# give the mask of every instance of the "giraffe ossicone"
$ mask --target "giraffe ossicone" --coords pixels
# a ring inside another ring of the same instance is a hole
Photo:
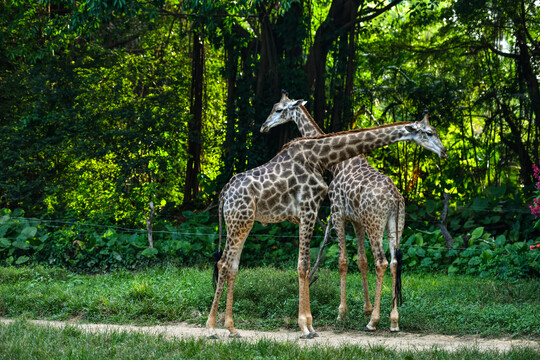
[[[215,326],[219,302],[226,282],[227,284],[227,296],[225,318],[225,326],[232,336],[238,336],[238,332],[235,328],[232,315],[234,286],[243,245],[256,220],[262,223],[276,223],[286,221],[299,222],[299,254],[298,259],[299,299],[298,324],[305,339],[317,336],[313,326],[313,319],[310,308],[309,295],[310,242],[319,206],[329,190],[322,176],[325,170],[347,159],[397,141],[403,141],[411,138],[411,132],[404,127],[414,123],[401,123],[359,131],[352,131],[300,139],[290,142],[273,158],[265,164],[258,167],[233,176],[220,192],[219,211],[227,226],[227,239],[222,256],[217,265],[218,277],[214,298],[206,325],[209,332],[209,337],[217,337]],[[441,142],[438,156],[445,157],[446,152]],[[274,109],[265,123],[275,114]],[[420,129],[411,129],[417,133],[422,133]],[[279,108],[282,113],[290,110]]]

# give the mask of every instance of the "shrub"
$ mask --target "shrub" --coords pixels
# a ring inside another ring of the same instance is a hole
[[[177,227],[167,224],[159,224],[156,228],[165,228],[155,232],[154,248],[148,248],[147,232],[140,230],[127,230],[111,226],[103,226],[104,231],[86,223],[65,223],[60,226],[44,220],[24,218],[22,210],[2,210],[0,214],[0,262],[7,265],[42,264],[65,267],[73,270],[95,272],[118,268],[134,268],[148,265],[159,261],[170,260],[190,265],[203,263],[209,258],[214,249],[213,241],[217,236],[214,224],[208,224],[208,214],[185,213],[187,221]]]

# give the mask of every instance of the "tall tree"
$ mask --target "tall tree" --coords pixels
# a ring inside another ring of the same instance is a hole
[[[200,173],[201,165],[201,151],[202,147],[201,140],[203,109],[204,66],[205,64],[204,41],[203,35],[204,29],[202,24],[194,23],[192,30],[192,64],[191,81],[190,104],[190,117],[188,123],[188,148],[187,153],[188,157],[185,180],[183,206],[192,205],[193,201],[197,199],[199,190],[199,182],[198,177]]]

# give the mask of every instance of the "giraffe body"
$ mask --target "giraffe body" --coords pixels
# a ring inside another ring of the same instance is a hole
[[[329,188],[329,194],[331,205],[331,217],[334,228],[338,236],[340,253],[339,260],[339,267],[341,282],[341,300],[339,308],[339,319],[347,313],[346,296],[346,278],[348,267],[348,260],[346,252],[345,222],[352,222],[355,231],[357,244],[357,264],[362,277],[364,293],[364,313],[372,316],[365,330],[374,331],[380,318],[380,307],[383,278],[388,264],[383,247],[383,236],[386,228],[389,243],[391,276],[393,280],[392,291],[393,299],[396,294],[396,273],[398,264],[396,255],[404,225],[405,206],[403,198],[390,178],[382,174],[372,167],[362,155],[347,161],[350,167],[342,167],[343,162],[334,167],[334,177]],[[376,281],[374,305],[370,302],[367,279],[368,265],[363,234],[367,234],[370,243],[376,270]],[[391,314],[391,331],[399,331],[397,303],[393,302]]]
[[[379,127],[299,139],[286,144],[275,157],[265,164],[234,176],[223,189],[220,195],[220,208],[227,227],[227,239],[223,254],[217,265],[218,271],[218,279],[214,298],[206,325],[211,337],[217,337],[215,325],[219,302],[226,282],[227,284],[227,297],[225,319],[225,326],[232,336],[239,336],[234,326],[232,314],[234,284],[244,243],[255,221],[266,223],[288,220],[299,224],[299,254],[297,267],[299,280],[299,303],[298,324],[305,339],[318,336],[313,328],[309,299],[309,294],[310,242],[319,206],[329,190],[322,177],[325,170],[341,162],[357,155],[398,141],[413,140],[423,136],[421,124],[408,122]],[[429,145],[437,148],[439,156],[446,157],[446,152],[437,136],[436,141]],[[272,112],[265,123],[272,117]]]
[[[300,293],[300,310],[298,322],[305,338],[318,336],[312,326],[312,318],[309,306],[309,278],[309,244],[320,203],[327,194],[328,187],[322,177],[322,172],[314,170],[298,159],[304,159],[308,155],[299,155],[303,146],[292,144],[288,148],[282,151],[266,164],[236,175],[229,181],[220,194],[220,205],[227,228],[228,238],[221,258],[218,264],[218,279],[215,296],[207,324],[211,337],[215,337],[215,320],[220,297],[226,281],[227,283],[227,307],[225,317],[225,326],[232,336],[238,336],[232,317],[233,289],[243,246],[255,220],[264,224],[288,221],[300,224],[299,260],[298,265]]]
[[[339,309],[339,318],[343,317],[347,310],[346,299],[346,276],[348,268],[348,259],[346,253],[345,222],[351,222],[356,230],[358,248],[357,263],[363,279],[364,295],[364,312],[372,317],[365,330],[374,331],[379,320],[383,276],[388,265],[383,248],[383,231],[387,229],[391,259],[390,265],[393,282],[393,298],[395,298],[397,261],[396,254],[404,225],[404,200],[392,180],[372,167],[362,154],[332,166],[334,178],[329,187],[329,195],[331,203],[331,219],[338,236],[340,253],[339,264],[341,283],[341,301]],[[290,100],[284,92],[281,101],[274,105],[273,112],[263,126],[261,131],[266,131],[270,128],[289,121],[295,122],[303,137],[315,136],[324,134],[305,109],[303,100]],[[374,309],[370,301],[367,282],[368,267],[364,241],[365,232],[368,236],[374,257],[377,276]],[[391,316],[391,331],[399,331],[397,305],[394,301]]]

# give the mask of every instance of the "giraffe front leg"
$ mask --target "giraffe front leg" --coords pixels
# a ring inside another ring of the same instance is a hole
[[[309,267],[303,282],[304,290],[304,299],[303,303],[304,305],[303,316],[299,316],[299,324],[305,324],[300,326],[302,330],[303,334],[301,338],[309,339],[314,338],[320,336],[316,332],[313,327],[313,318],[311,312],[310,306],[309,291]],[[308,329],[306,334],[305,329]],[[300,320],[301,317],[304,320]]]
[[[299,283],[299,305],[298,324],[302,332],[301,338],[310,339],[318,336],[313,327],[313,320],[310,308],[309,289],[309,258],[306,260],[300,260],[298,265]]]
[[[310,339],[318,336],[313,327],[313,320],[310,308],[309,287],[309,272],[310,266],[309,247],[311,235],[311,231],[313,230],[314,220],[310,222],[301,222],[300,227],[300,239],[298,267],[299,285],[299,305],[298,324],[302,332],[301,338]]]

